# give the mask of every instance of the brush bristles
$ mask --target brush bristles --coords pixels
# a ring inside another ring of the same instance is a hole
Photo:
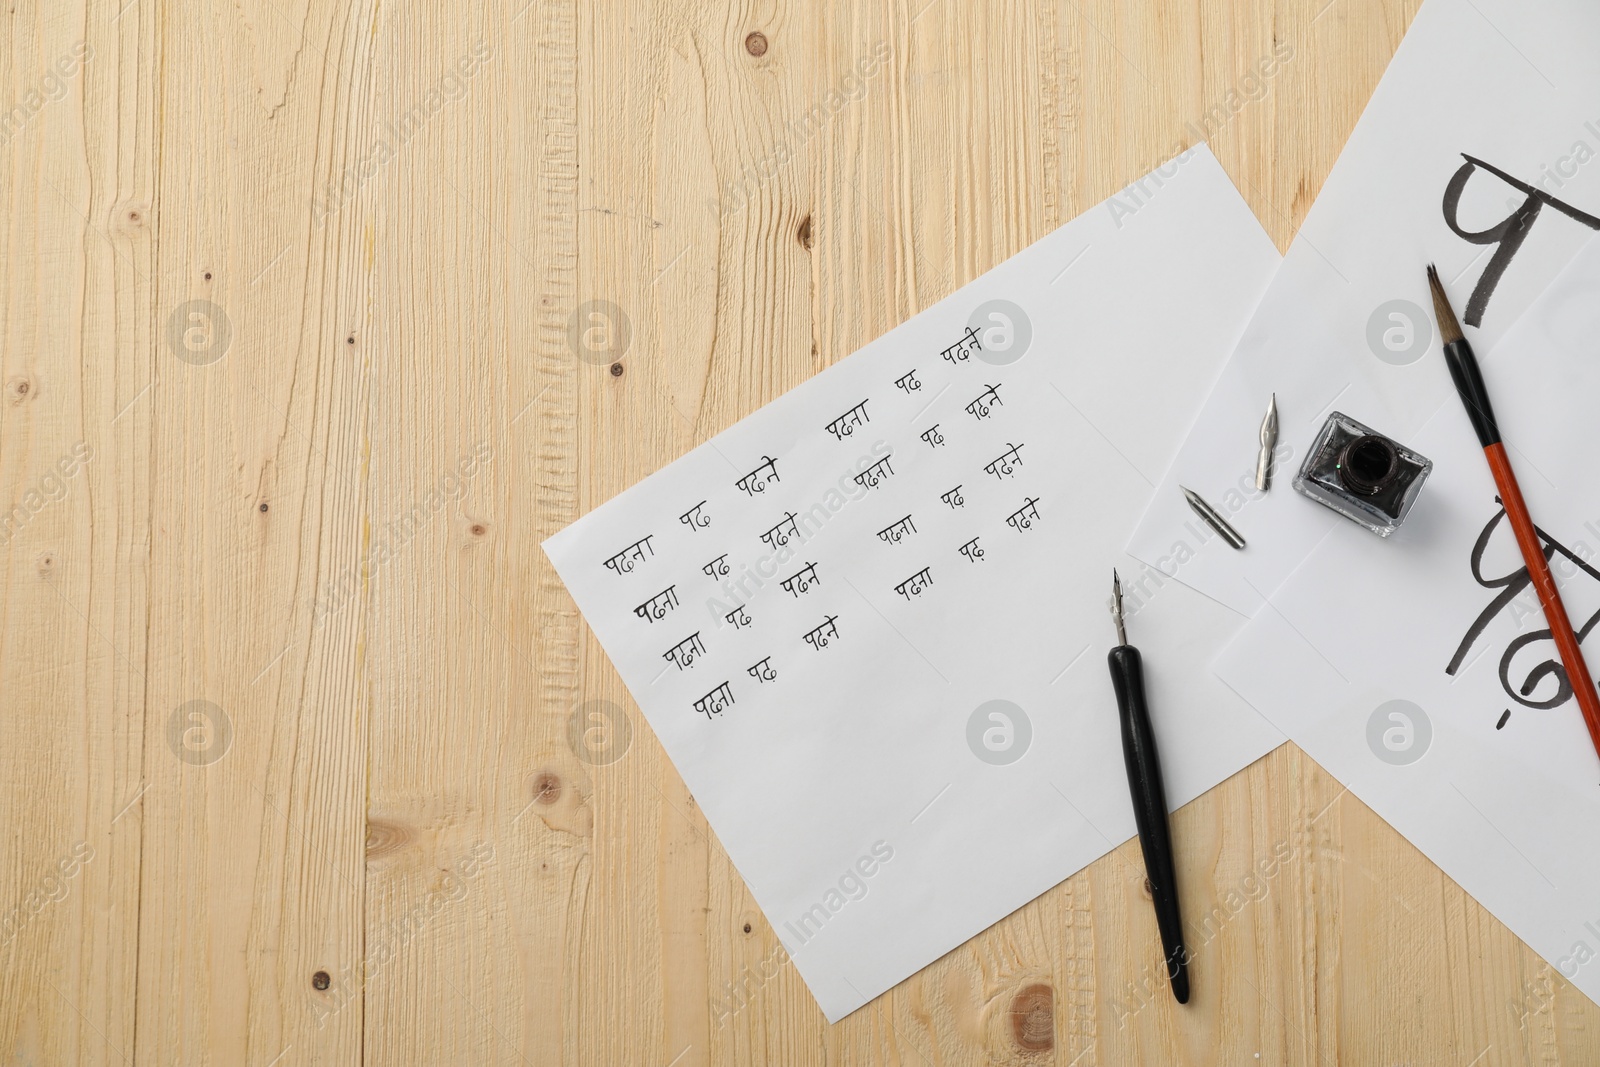
[[[1447,345],[1463,340],[1462,329],[1445,293],[1437,272],[1431,263],[1426,269],[1436,318],[1442,343]]]

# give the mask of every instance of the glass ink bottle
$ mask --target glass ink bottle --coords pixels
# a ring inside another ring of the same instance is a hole
[[[1389,536],[1403,523],[1432,467],[1431,461],[1338,411],[1331,414],[1314,441],[1293,485],[1296,490],[1384,538]]]

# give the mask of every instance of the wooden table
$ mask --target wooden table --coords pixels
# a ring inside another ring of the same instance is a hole
[[[540,551],[545,536],[1073,217],[1203,134],[1280,246],[1288,244],[1416,9],[1415,0],[769,2],[514,0],[460,4],[334,0],[15,0],[6,10],[0,149],[5,184],[0,556],[5,562],[0,682],[0,1057],[9,1064],[378,1064],[1595,1064],[1600,1012],[1301,752],[1283,748],[1175,815],[1187,907],[1211,931],[1197,946],[1195,1003],[1177,1011],[1148,966],[1157,937],[1130,843],[835,1026],[827,1025],[705,822]]]

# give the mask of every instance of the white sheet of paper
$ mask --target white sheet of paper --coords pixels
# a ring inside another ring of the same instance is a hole
[[[1313,206],[1250,326],[1128,546],[1131,555],[1250,615],[1339,518],[1295,494],[1290,483],[1329,410],[1340,410],[1405,444],[1451,389],[1433,322],[1423,266],[1436,262],[1464,318],[1469,299],[1495,253],[1492,247],[1468,242],[1449,229],[1443,208],[1447,190],[1468,154],[1583,212],[1600,216],[1600,76],[1592,45],[1600,38],[1600,5],[1590,0],[1426,0]],[[1489,299],[1477,337],[1491,345],[1596,231],[1542,200],[1538,216]],[[1466,180],[1456,217],[1464,231],[1484,231],[1505,220],[1527,195],[1481,168]],[[1271,493],[1257,494],[1253,484],[1259,425],[1274,391],[1280,408],[1280,456]],[[1192,488],[1229,516],[1250,545],[1242,552],[1232,550],[1196,521],[1178,486]]]
[[[1112,570],[1158,476],[1279,262],[1279,255],[1209,150],[1201,146],[1087,213],[594,511],[545,543],[546,550],[828,1018],[837,1020],[1130,838],[1134,828],[1105,653],[1115,640],[1107,608]],[[1283,739],[1207,669],[1239,616],[1174,582],[1129,618],[1130,639],[1149,648],[1147,674],[1171,802],[1183,804],[1280,744]]]
[[[1600,767],[1508,526],[1500,515],[1492,476],[1460,404],[1453,396],[1416,435],[1416,447],[1437,464],[1409,519],[1387,543],[1342,520],[1217,661],[1218,673],[1589,997],[1600,1002],[1600,936]],[[1496,347],[1478,351],[1502,432],[1536,525],[1562,546],[1551,562],[1574,628],[1600,627],[1600,483],[1593,471],[1594,400],[1600,393],[1600,361],[1593,358],[1600,331],[1600,247],[1592,242]],[[1588,661],[1600,663],[1591,632]]]

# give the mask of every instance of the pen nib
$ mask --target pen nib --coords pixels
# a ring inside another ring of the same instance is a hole
[[[1234,549],[1241,550],[1245,548],[1246,543],[1243,537],[1218,513],[1196,493],[1186,487],[1180,486],[1187,501],[1196,514]]]
[[[1259,433],[1260,448],[1255,483],[1257,490],[1265,492],[1270,489],[1272,470],[1273,451],[1276,446],[1279,428],[1275,392],[1271,398],[1268,409],[1263,419]]]
[[[1113,618],[1117,633],[1119,646],[1125,646],[1127,643],[1124,624],[1124,618],[1120,580],[1115,568],[1113,574],[1113,591],[1111,604]]]

